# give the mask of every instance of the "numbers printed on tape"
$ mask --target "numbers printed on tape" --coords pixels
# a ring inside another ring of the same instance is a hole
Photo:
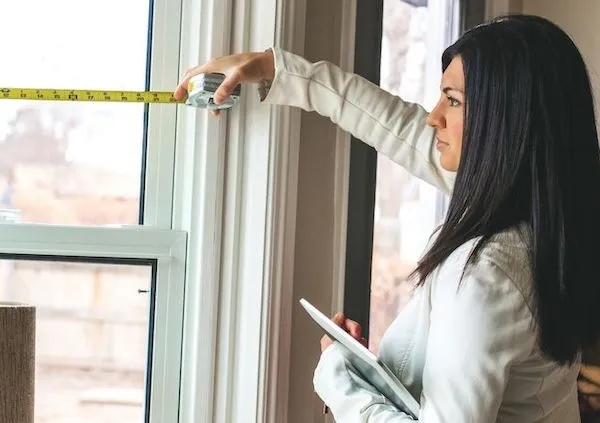
[[[225,78],[224,74],[216,73],[194,75],[188,83],[188,96],[180,100],[175,99],[172,92],[164,91],[132,91],[110,90],[65,89],[24,88],[0,87],[0,99],[19,100],[65,101],[76,102],[84,101],[93,102],[115,102],[184,104],[198,108],[215,109],[224,109],[231,108],[238,100],[242,89],[239,85],[234,89],[229,98],[219,104],[214,103],[213,95]]]
[[[0,88],[0,99],[27,100],[65,101],[122,102],[145,103],[184,103],[186,99],[178,100],[173,98],[172,92],[162,91],[126,91],[102,90],[45,89],[25,88]]]

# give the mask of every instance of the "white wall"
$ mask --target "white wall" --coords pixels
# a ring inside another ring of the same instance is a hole
[[[486,18],[489,18],[510,13],[517,13],[521,12],[522,8],[522,4],[523,0],[485,0],[486,10]]]
[[[522,12],[529,14],[540,15],[554,22],[570,35],[581,52],[587,65],[591,78],[595,96],[597,119],[599,123],[598,115],[600,108],[600,31],[598,31],[598,22],[600,18],[600,0],[578,0],[574,1],[558,0],[523,0]]]

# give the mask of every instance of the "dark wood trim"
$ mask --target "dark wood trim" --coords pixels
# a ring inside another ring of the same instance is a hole
[[[372,255],[377,159],[377,152],[371,147],[353,137],[351,141],[349,183],[348,214],[344,301],[344,314],[359,322],[363,327],[363,336],[367,337],[369,324],[371,268]],[[379,85],[380,79],[380,70],[383,12],[383,0],[357,0],[357,10],[354,72]]]

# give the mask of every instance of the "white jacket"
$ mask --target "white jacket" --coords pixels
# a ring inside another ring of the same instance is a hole
[[[476,241],[469,242],[460,247],[431,275],[423,286],[415,290],[412,298],[384,335],[380,347],[380,356],[421,404],[419,421],[423,423],[576,423],[580,421],[577,399],[576,382],[579,366],[562,367],[542,356],[536,342],[537,332],[531,310],[532,279],[528,259],[528,233],[526,227],[518,227],[495,236],[482,251],[477,261],[462,274],[467,257]],[[452,190],[454,175],[442,169],[433,143],[434,131],[425,122],[427,112],[418,105],[408,103],[362,78],[327,62],[311,63],[296,55],[274,48],[276,67],[275,76],[264,103],[294,106],[321,114],[405,168],[411,173],[448,193]],[[328,406],[338,423],[396,423],[413,421],[354,374],[346,363],[336,343],[322,354],[314,375],[314,389]]]

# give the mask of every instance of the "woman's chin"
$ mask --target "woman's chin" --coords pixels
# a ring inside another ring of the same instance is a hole
[[[450,172],[456,172],[458,168],[458,164],[456,160],[448,154],[443,152],[442,151],[440,158],[440,164],[443,169]]]

